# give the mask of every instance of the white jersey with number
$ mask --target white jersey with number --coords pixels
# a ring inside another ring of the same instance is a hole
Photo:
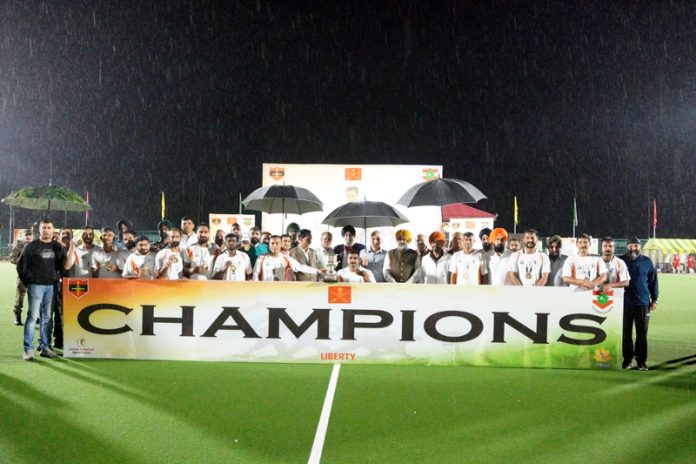
[[[236,252],[234,256],[230,256],[229,253],[225,253],[218,256],[214,265],[213,274],[223,271],[227,262],[231,263],[222,277],[222,280],[231,281],[245,281],[247,275],[251,274],[252,270],[250,260],[246,253]]]
[[[562,274],[563,277],[570,277],[581,280],[587,279],[591,281],[597,278],[598,275],[604,271],[599,272],[599,262],[600,258],[597,256],[578,256],[569,256],[564,263]]]
[[[607,272],[607,276],[606,283],[617,283],[626,281],[630,281],[630,276],[625,262],[621,259],[615,256],[614,255],[608,263],[602,258],[600,258],[599,263],[600,274],[601,273]]]
[[[473,252],[469,254],[465,254],[462,250],[453,254],[450,259],[449,270],[453,275],[456,274],[456,285],[480,285],[482,276],[487,274],[487,270],[482,259],[481,254],[477,252]],[[452,276],[453,282],[455,278],[454,275]]]
[[[169,263],[169,265],[166,269],[165,273],[160,276],[166,280],[177,280],[183,278],[183,272],[184,268],[183,263],[183,258],[180,251],[175,251],[170,248],[164,248],[158,252],[155,259],[156,267],[158,275],[162,269],[164,269],[166,264]]]
[[[534,286],[537,281],[541,278],[542,274],[550,272],[550,262],[548,256],[540,252],[536,252],[529,254],[521,250],[514,253],[510,258],[508,271],[517,273],[518,278],[523,286]]]

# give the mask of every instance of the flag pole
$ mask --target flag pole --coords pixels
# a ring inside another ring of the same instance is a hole
[[[657,238],[656,237],[657,215],[656,199],[654,197],[653,199],[653,239]]]

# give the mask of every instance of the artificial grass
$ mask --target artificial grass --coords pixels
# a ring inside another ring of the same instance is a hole
[[[329,463],[485,462],[692,462],[696,453],[696,314],[691,303],[696,297],[696,277],[687,276],[661,276],[661,304],[650,325],[650,372],[455,367],[342,365],[322,460]],[[15,270],[8,264],[0,264],[0,298],[7,308],[0,313],[0,462],[140,463],[229,462],[260,463],[307,462],[331,370],[329,365],[285,365],[279,364],[43,359],[32,362],[21,361],[22,328],[11,325]]]

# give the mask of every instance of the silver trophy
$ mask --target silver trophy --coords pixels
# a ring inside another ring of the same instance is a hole
[[[326,261],[326,266],[327,270],[324,275],[323,280],[330,283],[337,282],[338,280],[337,272],[334,270],[337,266],[337,255],[333,254],[334,255],[329,255],[325,257]]]

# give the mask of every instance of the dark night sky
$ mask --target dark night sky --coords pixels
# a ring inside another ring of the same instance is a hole
[[[95,225],[113,225],[121,216],[133,219],[137,228],[152,229],[159,218],[159,191],[166,191],[170,217],[193,214],[210,212],[236,212],[238,191],[247,194],[260,185],[262,162],[444,164],[445,175],[470,181],[490,197],[476,206],[499,214],[499,226],[512,228],[512,195],[520,200],[520,228],[537,227],[542,235],[571,233],[573,190],[577,191],[581,230],[597,235],[648,235],[648,204],[655,195],[659,211],[658,235],[690,237],[696,236],[695,163],[696,136],[696,1],[535,1],[291,2],[65,1],[35,2],[19,0],[0,3],[0,196],[20,186],[48,184],[50,158],[53,162],[53,183],[91,192]],[[0,220],[5,225],[9,209],[2,205]]]

